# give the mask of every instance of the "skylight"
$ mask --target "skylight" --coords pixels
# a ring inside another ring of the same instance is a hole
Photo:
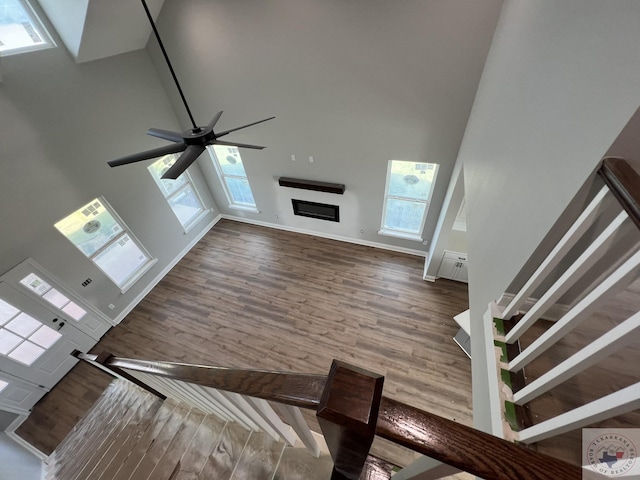
[[[26,0],[0,0],[0,55],[9,55],[21,53],[47,48],[54,46],[53,42],[41,23],[33,10]]]

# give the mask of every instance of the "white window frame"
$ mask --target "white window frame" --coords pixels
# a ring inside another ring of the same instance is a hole
[[[381,227],[377,234],[381,235],[423,242],[422,234],[428,213],[439,170],[439,164],[405,160],[396,160],[388,160],[387,172],[383,204],[383,209],[381,221]],[[393,195],[389,194],[392,164],[393,161],[401,161],[416,164],[434,165],[434,172],[432,184],[428,194],[428,198],[421,200],[412,198]],[[424,204],[425,206],[419,229],[417,232],[404,229],[396,229],[385,227],[385,221],[387,213],[387,204],[389,199],[392,199],[414,203]]]
[[[31,26],[44,42],[42,44],[25,46],[3,51],[0,51],[0,57],[13,55],[52,48],[57,46],[45,26],[28,0],[14,0],[22,5],[30,20]]]
[[[167,157],[173,157],[176,161],[179,156],[178,154],[171,154],[156,160],[153,164],[148,167],[151,176],[166,200],[169,206],[182,226],[185,234],[189,233],[191,229],[200,222],[200,220],[211,210],[204,208],[204,202],[197,189],[196,188],[192,178],[188,171],[183,172],[178,178],[182,178],[185,180],[185,184],[169,194],[165,193],[160,183],[162,180],[157,179],[151,172],[151,168],[156,163],[162,161]],[[170,201],[172,199],[178,196],[188,188],[190,188],[200,205],[200,211],[195,215],[186,223],[183,224],[181,220]]]
[[[229,175],[224,173],[220,165],[213,146],[206,147],[208,151],[217,174],[222,184],[229,208],[234,209],[259,213],[259,211],[256,204],[254,203],[253,205],[235,202],[232,195],[229,187],[227,183],[227,178],[245,179],[249,184],[250,189],[255,201],[255,197],[246,173],[246,169],[244,169],[244,160],[243,163],[243,168],[245,171],[245,176],[237,175]]]
[[[90,255],[86,253],[68,237],[61,232],[75,247],[99,269],[104,273],[107,278],[120,288],[123,294],[157,263],[157,258],[153,258],[148,251],[136,237],[117,213],[106,200],[103,196],[99,196],[87,204],[99,201],[102,205],[116,221],[121,228],[120,232],[101,247]],[[120,284],[114,279],[97,263],[96,258],[111,247],[114,244],[122,239],[126,234],[148,259],[142,264],[124,281]],[[62,221],[79,210],[78,208],[59,221]]]

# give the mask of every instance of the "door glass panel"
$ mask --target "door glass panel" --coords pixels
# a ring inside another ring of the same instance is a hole
[[[35,318],[11,305],[3,300],[0,300],[0,305],[6,316],[13,313],[18,312],[16,316],[9,320],[4,326],[0,326],[0,355],[4,355],[25,365],[30,366],[62,337],[62,334],[56,331]]]
[[[9,385],[8,382],[1,380],[0,381],[0,392],[1,392]]]
[[[19,310],[11,305],[0,299],[0,325],[4,324],[14,317],[19,313]]]
[[[26,338],[38,328],[42,323],[30,316],[23,312],[21,312],[17,317],[7,324],[4,328],[5,328],[25,338]]]
[[[70,302],[61,309],[72,318],[77,321],[83,318],[87,312],[78,305],[73,302]]]
[[[43,324],[36,332],[29,337],[29,340],[46,349],[52,346],[62,335],[58,332]]]
[[[18,345],[24,339],[4,329],[0,329],[0,354],[6,355]]]
[[[35,274],[31,273],[26,277],[21,280],[20,283],[38,295],[41,296],[51,288],[49,284],[45,282]]]
[[[27,365],[32,365],[34,361],[38,359],[46,350],[32,343],[26,341],[20,345],[8,355],[11,358]]]
[[[19,282],[32,291],[46,300],[52,305],[66,313],[72,318],[78,322],[87,312],[68,298],[62,293],[56,289],[51,287],[48,283],[43,280],[34,273],[31,273]],[[0,319],[0,326],[2,323]]]
[[[43,298],[56,307],[61,309],[65,305],[70,301],[67,297],[57,290],[52,287],[48,292],[43,295]]]

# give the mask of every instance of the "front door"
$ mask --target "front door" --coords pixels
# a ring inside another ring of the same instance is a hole
[[[30,299],[4,282],[0,282],[0,370],[45,388],[52,388],[78,361],[69,354],[76,349],[86,352],[94,345],[96,341],[53,312]]]
[[[102,318],[102,315],[65,286],[51,274],[46,271],[32,260],[28,259],[15,267],[1,277],[0,281],[5,282],[42,306],[56,313],[57,316],[98,341],[111,327],[108,319]]]

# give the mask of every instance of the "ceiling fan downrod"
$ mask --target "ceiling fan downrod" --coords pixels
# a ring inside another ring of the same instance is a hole
[[[172,65],[153,19],[145,0],[140,0],[143,6],[148,19],[159,45],[163,55],[179,93],[188,115],[193,127],[194,133],[199,133],[202,129],[196,125],[195,121],[185,97]]]

